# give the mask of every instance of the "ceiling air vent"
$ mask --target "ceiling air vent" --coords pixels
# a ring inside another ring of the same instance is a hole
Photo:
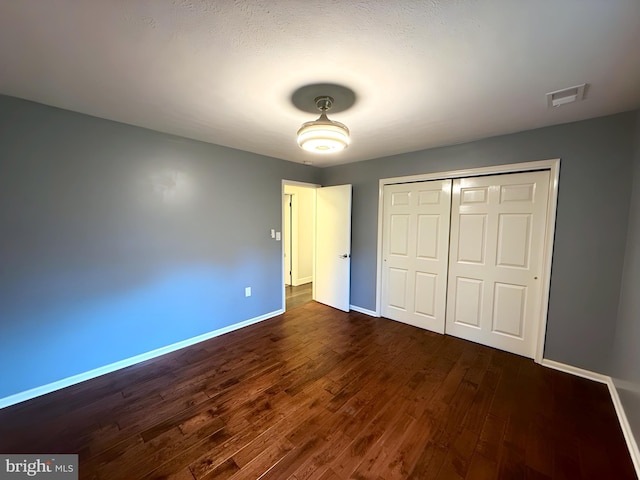
[[[546,94],[548,107],[558,107],[562,105],[584,100],[585,91],[587,84],[582,84],[580,85],[552,92]]]

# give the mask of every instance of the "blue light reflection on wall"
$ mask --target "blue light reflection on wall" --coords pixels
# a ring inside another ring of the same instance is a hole
[[[254,266],[238,265],[234,272],[202,267],[183,268],[160,276],[147,284],[116,293],[111,297],[97,298],[38,312],[31,311],[29,316],[14,314],[20,321],[13,323],[3,331],[3,347],[0,351],[0,365],[14,365],[4,376],[0,388],[0,398],[39,386],[163,347],[184,339],[188,339],[264,313],[260,307],[265,303],[260,288],[254,288],[253,297],[244,298],[241,287]],[[235,285],[235,294],[230,294],[229,285]]]
[[[136,356],[281,309],[282,305],[282,245],[270,238],[269,229],[281,226],[281,179],[315,182],[319,169],[162,134],[0,95],[0,399]],[[252,297],[244,297],[244,287],[252,286]]]

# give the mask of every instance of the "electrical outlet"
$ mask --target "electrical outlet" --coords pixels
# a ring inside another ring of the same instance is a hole
[[[252,294],[251,287],[246,287],[245,290],[245,297],[250,297]]]
[[[276,232],[276,241],[280,241],[281,239],[281,232]]]

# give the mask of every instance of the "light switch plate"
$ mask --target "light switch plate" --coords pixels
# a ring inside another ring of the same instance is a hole
[[[270,234],[271,234],[271,238],[275,238],[275,229],[271,229]]]
[[[280,241],[281,239],[281,232],[276,232],[276,241]]]

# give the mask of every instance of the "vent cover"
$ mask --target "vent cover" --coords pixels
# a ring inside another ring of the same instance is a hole
[[[552,92],[546,93],[548,107],[558,107],[562,105],[584,100],[585,95],[585,91],[587,84],[583,84]]]

